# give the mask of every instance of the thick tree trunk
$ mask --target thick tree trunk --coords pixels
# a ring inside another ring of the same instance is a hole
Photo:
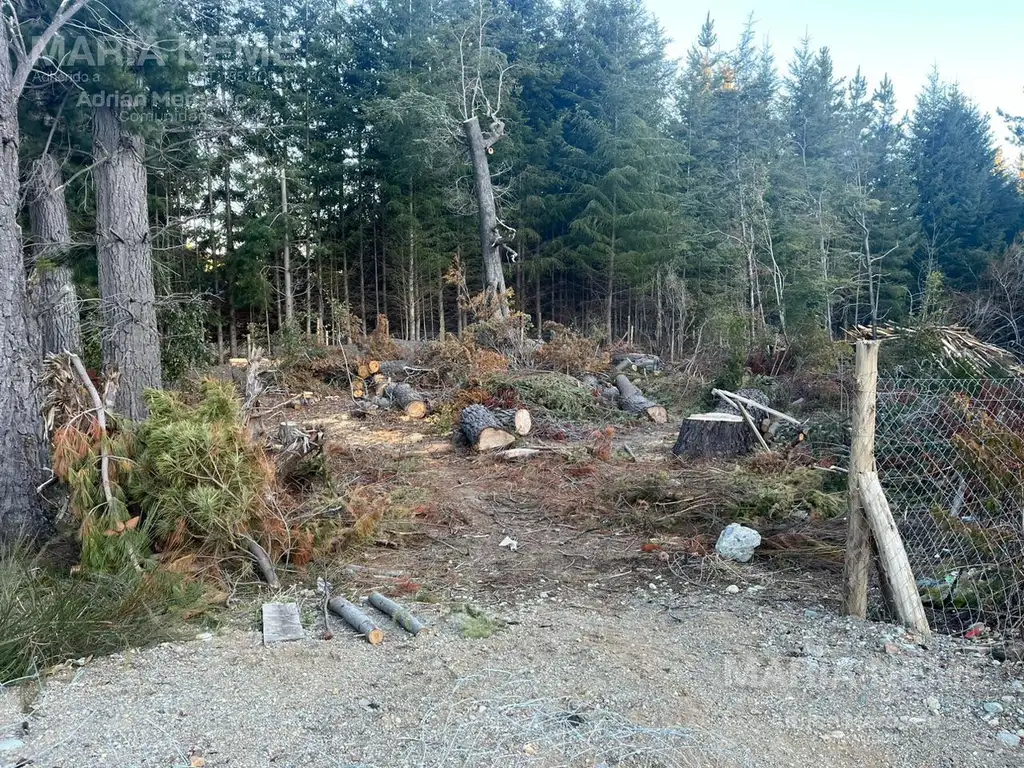
[[[497,215],[488,160],[488,150],[501,134],[489,134],[487,140],[482,133],[478,118],[474,116],[462,124],[469,146],[472,164],[474,169],[476,195],[479,209],[479,225],[486,290],[496,300],[498,311],[502,317],[507,317],[509,313],[505,282],[498,243],[499,236]]]
[[[0,25],[0,38],[5,55],[0,56],[0,453],[4,458],[4,467],[0,474],[0,540],[10,540],[22,534],[33,535],[42,531],[45,521],[44,507],[35,488],[43,481],[46,451],[41,414],[41,389],[35,385],[40,352],[37,335],[28,333],[30,323],[20,226],[18,222],[19,196],[19,128],[17,110],[17,92],[13,85],[6,26]]]
[[[151,237],[148,218],[147,187],[143,138],[128,132],[109,108],[101,107],[94,110],[94,148],[96,188],[96,229],[101,311],[104,322],[102,345],[105,369],[119,369],[121,377],[116,400],[116,409],[128,418],[139,420],[146,418],[148,411],[143,398],[145,389],[162,387],[159,332],[157,327]]]
[[[29,175],[27,197],[31,230],[30,257],[35,269],[33,284],[32,303],[42,341],[43,355],[65,351],[81,354],[81,335],[78,298],[71,269],[66,266],[64,259],[71,246],[71,240],[67,206],[62,187],[62,178],[59,163],[51,153],[46,153],[36,160]]]

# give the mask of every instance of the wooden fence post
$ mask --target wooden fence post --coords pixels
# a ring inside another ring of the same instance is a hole
[[[851,455],[848,478],[847,511],[848,526],[843,578],[842,610],[844,614],[866,619],[869,574],[872,561],[871,530],[863,509],[859,485],[862,473],[874,471],[874,443],[876,412],[878,349],[878,341],[858,340],[856,344],[855,383],[855,398],[852,426]]]

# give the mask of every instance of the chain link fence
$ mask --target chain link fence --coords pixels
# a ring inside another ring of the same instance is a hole
[[[1024,378],[915,378],[886,374],[879,378],[875,453],[879,476],[900,530],[933,629],[950,634],[968,634],[981,623],[1001,633],[1024,635]]]

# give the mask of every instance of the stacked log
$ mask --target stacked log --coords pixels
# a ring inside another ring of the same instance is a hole
[[[482,405],[472,404],[463,409],[460,415],[459,436],[473,449],[481,452],[504,448],[516,441],[516,435],[503,429],[495,414]]]
[[[623,373],[615,377],[615,385],[618,395],[618,404],[621,409],[633,414],[645,416],[655,423],[662,424],[667,423],[667,412],[665,408],[647,398],[640,389],[633,384]]]

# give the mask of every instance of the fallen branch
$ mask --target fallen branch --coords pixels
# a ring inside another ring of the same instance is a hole
[[[723,390],[717,389],[712,389],[712,394],[724,400],[729,401],[734,400],[761,411],[798,426],[803,426],[804,423],[794,417],[774,409],[764,404],[743,396]]]
[[[412,635],[416,635],[425,628],[424,624],[405,608],[376,591],[370,594],[368,601],[371,605],[392,618],[397,624]]]
[[[84,365],[79,357],[73,353],[69,353],[70,360],[80,380],[90,396],[95,410],[97,425],[100,433],[99,438],[100,466],[101,482],[108,511],[113,512],[115,500],[113,496],[109,470],[109,455],[106,444],[107,438],[106,410],[104,403],[92,382]]]
[[[242,536],[246,549],[252,557],[261,575],[268,586],[275,590],[280,589],[280,582],[275,571],[273,564],[267,552],[260,544],[250,537]]]
[[[380,644],[384,638],[384,633],[361,611],[352,603],[341,597],[334,597],[329,599],[327,604],[331,611],[335,613],[360,634],[366,637],[367,641],[374,645]]]
[[[532,458],[541,454],[541,450],[533,448],[518,448],[505,450],[494,455],[497,460],[509,462]]]

